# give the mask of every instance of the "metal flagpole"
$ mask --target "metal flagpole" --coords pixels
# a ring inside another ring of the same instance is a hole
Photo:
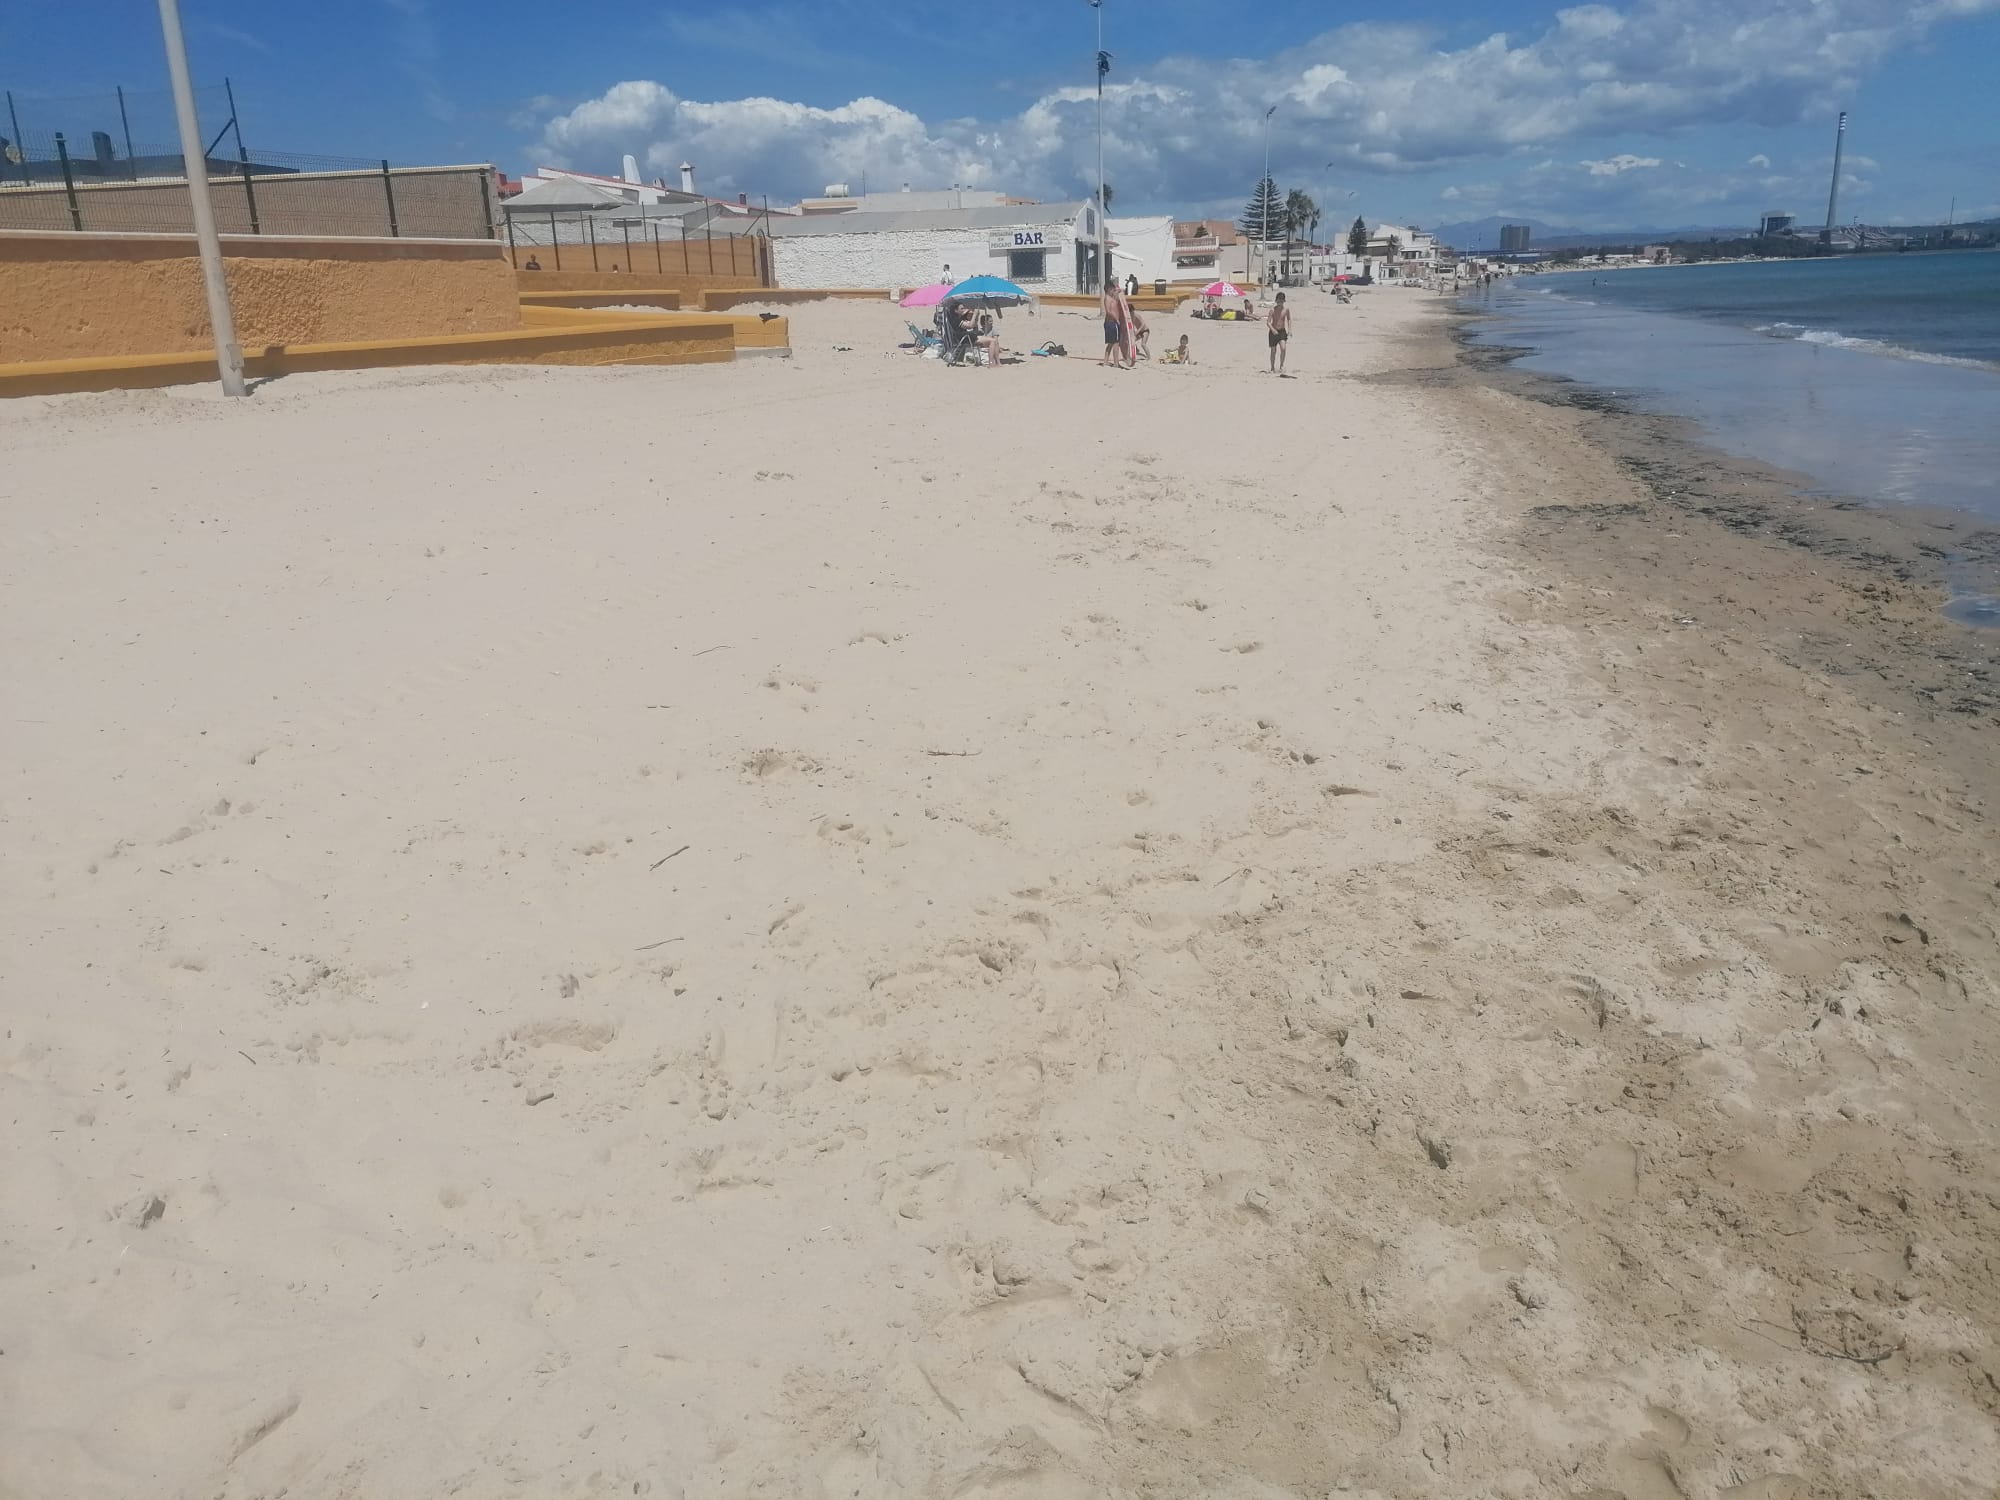
[[[193,220],[222,387],[228,397],[243,397],[246,393],[241,350],[236,333],[210,194],[205,152],[200,137],[177,0],[158,0]]]

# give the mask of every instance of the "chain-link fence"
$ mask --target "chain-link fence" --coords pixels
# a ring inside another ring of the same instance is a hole
[[[21,182],[20,168],[30,140],[45,146],[59,132],[64,134],[73,152],[95,156],[94,135],[107,137],[110,152],[123,162],[143,153],[134,149],[134,142],[177,141],[178,125],[171,90],[131,90],[118,86],[91,94],[49,95],[15,89],[0,89],[0,184]],[[196,87],[193,92],[198,117],[209,123],[204,142],[213,137],[212,155],[223,140],[238,134],[238,116],[232,83],[226,80],[220,84]]]
[[[0,127],[0,229],[190,233],[193,225],[183,156],[168,95],[115,90],[109,95],[56,99],[5,92]],[[227,119],[206,141],[204,155],[216,223],[223,233],[353,237],[495,238],[496,184],[491,166],[397,168],[382,160],[257,150],[245,146],[231,88],[201,89],[198,102]],[[163,112],[170,134],[154,135]]]
[[[725,278],[736,284],[773,285],[769,245],[761,217],[691,225],[684,217],[615,210],[528,210],[506,212],[504,230],[513,263],[518,270],[652,273]]]

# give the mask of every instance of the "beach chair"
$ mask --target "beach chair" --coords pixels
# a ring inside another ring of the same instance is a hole
[[[921,355],[927,350],[938,346],[940,342],[937,334],[931,330],[924,329],[913,323],[905,323],[910,337],[910,345],[916,354]]]
[[[950,303],[941,303],[934,320],[940,342],[940,357],[945,364],[956,365],[969,362],[977,363],[977,339],[968,331],[960,327],[950,308]]]

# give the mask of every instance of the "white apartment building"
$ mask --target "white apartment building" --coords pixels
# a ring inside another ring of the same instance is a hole
[[[1378,273],[1398,277],[1424,277],[1433,274],[1438,267],[1440,246],[1435,236],[1412,227],[1384,223],[1373,226],[1369,233],[1368,256],[1378,264]],[[1392,253],[1392,239],[1396,243]]]

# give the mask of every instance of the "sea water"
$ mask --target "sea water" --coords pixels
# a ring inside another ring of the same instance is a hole
[[[1950,507],[2000,522],[2000,252],[1960,251],[1714,265],[1563,272],[1513,278],[1466,300],[1495,315],[1474,333],[1474,341],[1529,348],[1519,366],[1576,379],[1613,392],[1637,407],[1690,418],[1721,449],[1804,473],[1818,490],[1879,503]]]

